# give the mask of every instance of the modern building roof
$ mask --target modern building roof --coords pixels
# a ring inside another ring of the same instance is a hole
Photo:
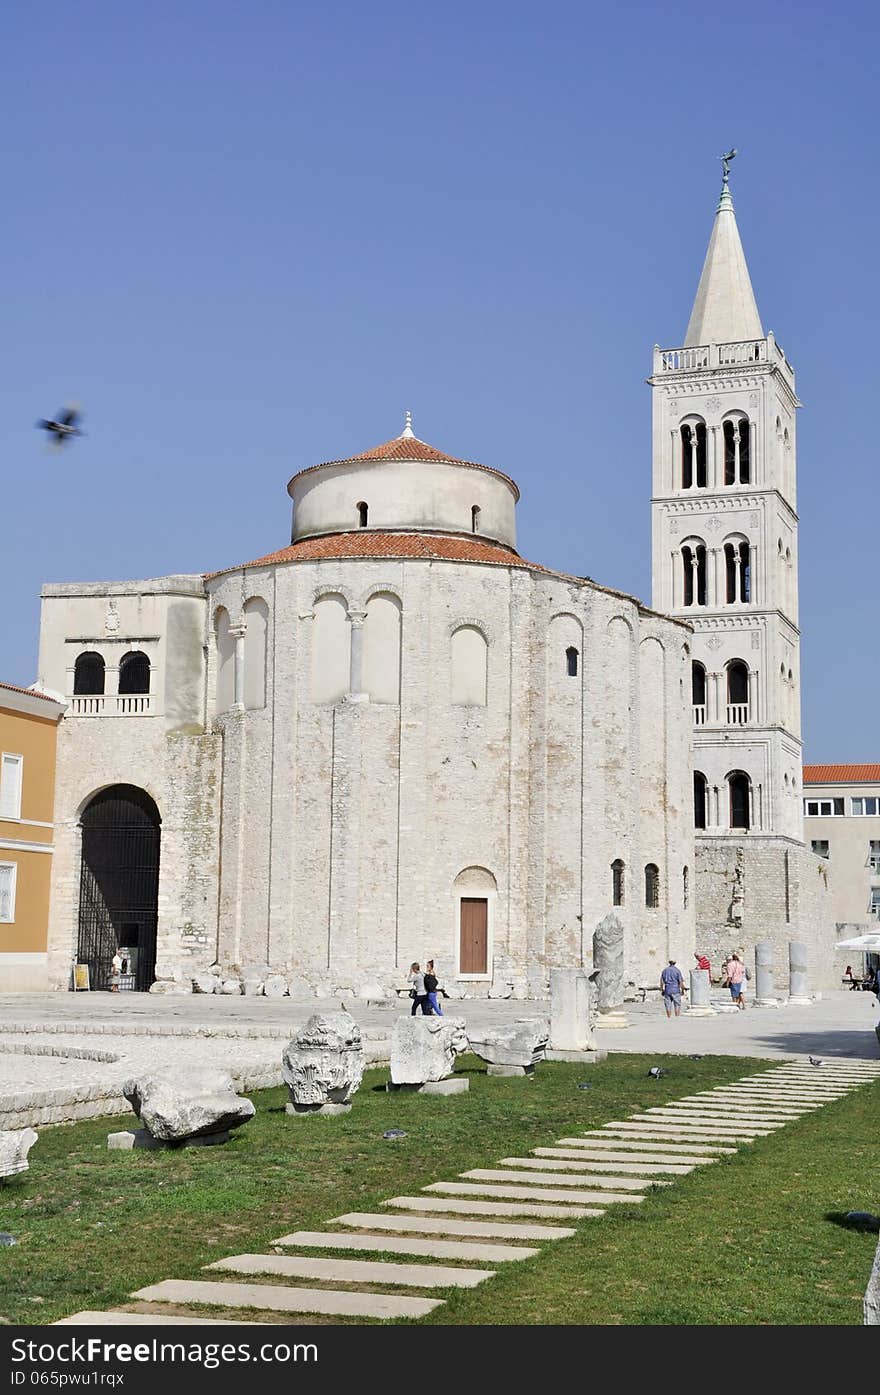
[[[880,783],[880,763],[864,763],[860,764],[826,764],[804,765],[803,770],[803,785],[818,785],[848,783]]]
[[[3,690],[24,695],[28,697],[37,698],[50,703],[56,702],[56,700],[48,695],[32,689],[21,687],[3,682],[0,682],[0,690]]]
[[[725,175],[708,248],[684,342],[684,347],[737,342],[764,337],[759,314],[737,225],[733,202]]]

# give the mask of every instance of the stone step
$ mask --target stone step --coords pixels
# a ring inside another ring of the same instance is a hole
[[[612,1191],[605,1192],[581,1190],[568,1192],[563,1188],[553,1189],[546,1187],[509,1186],[487,1182],[438,1182],[429,1185],[425,1190],[465,1195],[485,1195],[500,1199],[531,1201],[549,1201],[588,1204],[593,1203],[602,1204],[618,1202],[641,1202],[644,1198],[640,1195],[628,1195]]]
[[[322,1281],[427,1288],[461,1287],[472,1288],[494,1276],[494,1271],[432,1264],[406,1264],[375,1260],[279,1255],[240,1254],[203,1266],[208,1271],[230,1271],[240,1274],[266,1274],[287,1278],[304,1278]]]
[[[544,1169],[555,1172],[560,1171],[632,1174],[645,1175],[671,1175],[684,1176],[694,1169],[692,1165],[637,1163],[629,1159],[619,1162],[603,1159],[585,1158],[574,1150],[538,1149],[531,1150],[537,1155],[531,1158],[502,1158],[499,1163],[503,1166],[516,1166],[524,1168]]]
[[[332,1223],[378,1230],[422,1232],[441,1236],[542,1241],[551,1241],[572,1237],[576,1232],[574,1228],[529,1224],[484,1222],[441,1218],[398,1216],[367,1213],[347,1213],[332,1219]]]
[[[710,1142],[699,1142],[679,1143],[661,1138],[655,1144],[627,1134],[622,1138],[616,1138],[600,1130],[587,1131],[581,1136],[557,1140],[566,1146],[579,1145],[620,1150],[625,1148],[636,1154],[650,1151],[672,1155],[669,1161],[674,1161],[674,1154],[681,1153],[706,1157],[705,1161],[716,1161],[719,1156],[737,1153],[737,1148]]]
[[[694,1126],[688,1127],[659,1122],[649,1122],[642,1120],[612,1122],[602,1127],[608,1136],[634,1136],[646,1139],[659,1138],[670,1138],[682,1141],[712,1141],[729,1143],[753,1141],[752,1135],[707,1127],[698,1129]]]
[[[703,1115],[708,1112],[713,1118],[722,1117],[732,1122],[769,1124],[781,1126],[794,1122],[802,1115],[798,1114],[781,1114],[756,1106],[742,1107],[725,1100],[695,1102],[693,1105],[684,1103],[667,1106],[667,1112],[686,1118]]]
[[[627,1164],[634,1170],[651,1165],[658,1165],[664,1173],[683,1175],[697,1166],[717,1161],[717,1158],[683,1154],[647,1153],[628,1151],[611,1151],[586,1145],[577,1147],[548,1148],[532,1150],[542,1157],[568,1157],[573,1159],[580,1158],[595,1165],[601,1163],[608,1170],[613,1170],[615,1166]]]
[[[679,1124],[685,1128],[708,1128],[712,1130],[719,1128],[729,1128],[731,1132],[759,1136],[764,1136],[784,1126],[784,1123],[775,1123],[771,1121],[758,1121],[742,1119],[730,1120],[724,1111],[699,1113],[684,1110],[661,1107],[652,1107],[643,1114],[630,1116],[634,1122],[663,1122]]]
[[[447,1240],[429,1236],[399,1236],[381,1233],[348,1233],[299,1231],[282,1237],[273,1244],[287,1247],[356,1250],[482,1262],[497,1262],[521,1260],[532,1257],[541,1251],[530,1247]],[[369,1218],[369,1224],[376,1227],[390,1218],[379,1216]]]
[[[496,1182],[522,1182],[531,1185],[541,1185],[608,1188],[612,1190],[644,1191],[648,1187],[673,1185],[668,1180],[656,1181],[642,1177],[608,1176],[603,1174],[589,1175],[562,1175],[552,1172],[518,1170],[514,1168],[482,1169],[478,1168],[462,1172],[459,1176],[466,1179]],[[526,1170],[530,1162],[526,1159]]]
[[[123,1326],[136,1325],[208,1325],[237,1326],[266,1325],[242,1319],[228,1318],[221,1319],[184,1315],[132,1312],[121,1310],[93,1311],[82,1311],[60,1320],[51,1325]]]
[[[341,1290],[326,1290],[256,1283],[215,1282],[202,1280],[178,1280],[173,1279],[146,1286],[131,1296],[144,1301],[206,1305],[227,1308],[239,1307],[261,1311],[322,1314],[338,1316],[385,1318],[422,1317],[441,1304],[444,1300],[403,1295],[369,1293]]]
[[[692,1097],[687,1103],[722,1105],[738,1110],[752,1110],[782,1118],[797,1118],[809,1113],[821,1106],[814,1103],[779,1103],[760,1095],[751,1095],[738,1091],[727,1091],[719,1089],[718,1091]]]
[[[446,1212],[458,1215],[506,1217],[521,1216],[543,1219],[575,1219],[598,1218],[604,1215],[604,1208],[572,1206],[557,1206],[552,1204],[500,1202],[496,1201],[461,1200],[398,1196],[387,1200],[382,1204],[420,1212]]]

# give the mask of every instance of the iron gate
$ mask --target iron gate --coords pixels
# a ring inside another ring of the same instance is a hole
[[[119,988],[147,992],[155,977],[160,833],[160,818],[153,800],[143,791],[133,786],[117,785],[100,792],[83,812],[78,944],[78,962],[88,963],[91,988],[107,990],[111,985],[112,961],[117,948],[124,963]]]

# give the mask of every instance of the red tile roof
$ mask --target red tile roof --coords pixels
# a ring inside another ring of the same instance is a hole
[[[43,693],[3,682],[0,682],[0,689],[6,690],[45,700],[49,702],[56,702],[57,700]]]
[[[396,533],[366,530],[321,536],[303,540],[243,565],[248,568],[290,562],[369,557],[386,558],[420,558],[530,566],[512,549],[470,536],[453,536],[425,533]],[[241,569],[235,566],[208,575],[213,576]]]
[[[880,764],[863,763],[865,764],[827,764],[805,765],[803,769],[803,785],[814,784],[855,783],[880,783]]]
[[[479,470],[498,476],[510,485],[518,500],[519,490],[515,482],[507,475],[493,467],[487,466],[450,455],[415,437],[399,436],[365,451],[347,458],[322,462],[298,472],[293,478],[298,478],[312,471],[335,465],[355,465],[363,462],[386,461],[419,462],[436,462],[457,465]]]

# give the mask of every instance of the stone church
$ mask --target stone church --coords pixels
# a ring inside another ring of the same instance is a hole
[[[43,588],[38,686],[68,703],[58,736],[56,834],[46,982],[67,987],[73,961],[90,963],[92,985],[105,986],[117,945],[131,989],[188,987],[193,974],[216,964],[225,977],[284,976],[295,995],[400,984],[412,960],[433,957],[452,996],[542,996],[552,967],[590,963],[593,927],[612,908],[624,923],[627,978],[652,985],[669,956],[688,966],[697,940],[712,951],[765,939],[828,938],[801,826],[793,370],[758,318],[726,178],[684,348],[654,351],[654,605],[522,558],[516,547],[517,484],[501,470],[443,451],[415,436],[409,416],[401,434],[374,448],[300,470],[287,485],[293,511],[289,545],[223,572],[114,583],[49,584]]]

